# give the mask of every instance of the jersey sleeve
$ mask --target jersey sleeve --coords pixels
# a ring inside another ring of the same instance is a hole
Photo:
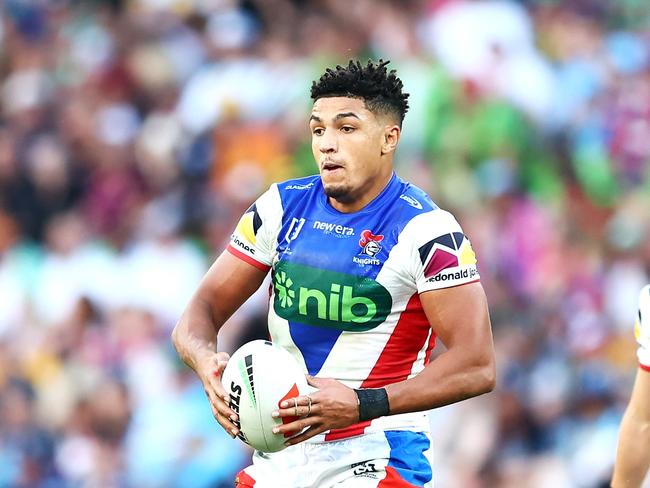
[[[235,256],[264,271],[268,271],[271,267],[275,250],[275,244],[282,216],[282,205],[277,185],[274,184],[251,205],[241,217],[231,237],[227,250]]]
[[[634,331],[638,346],[637,355],[640,367],[646,371],[650,371],[650,285],[647,285],[640,291],[638,312],[635,323]]]
[[[419,293],[432,290],[457,286],[478,281],[480,280],[476,257],[469,240],[454,217],[450,213],[439,209],[420,215],[411,234],[414,240],[411,259],[412,272],[415,279],[417,289]]]

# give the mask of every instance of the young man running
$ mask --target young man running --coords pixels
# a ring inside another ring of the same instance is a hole
[[[229,316],[258,288],[270,269],[273,283],[269,306],[269,332],[273,342],[286,348],[303,366],[316,393],[288,400],[275,415],[301,417],[276,429],[280,433],[306,430],[288,441],[290,447],[275,454],[254,453],[252,465],[237,476],[237,487],[395,487],[432,486],[431,449],[427,411],[491,391],[495,382],[494,354],[487,303],[470,242],[452,215],[436,206],[423,191],[395,175],[392,163],[408,104],[401,81],[385,62],[362,64],[351,61],[348,66],[329,69],[310,88],[314,104],[309,120],[313,153],[320,175],[273,184],[243,215],[225,252],[212,265],[173,332],[177,352],[202,380],[217,422],[232,435],[236,435],[235,414],[227,405],[228,394],[219,380],[229,356],[218,349],[217,332]],[[447,350],[429,361],[437,337]]]

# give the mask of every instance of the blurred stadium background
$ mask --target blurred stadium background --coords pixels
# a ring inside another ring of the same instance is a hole
[[[309,85],[326,66],[357,58],[390,58],[412,96],[398,157],[398,173],[426,189],[439,204],[455,213],[474,243],[491,308],[499,367],[498,388],[492,394],[432,413],[438,487],[606,487],[613,462],[618,426],[636,368],[632,330],[638,289],[650,279],[650,5],[646,0],[599,1],[331,0],[3,0],[0,10],[0,487],[226,487],[251,454],[217,428],[200,385],[174,355],[168,335],[199,279],[224,246],[239,215],[270,182],[314,172],[306,121]],[[230,352],[246,340],[265,335],[265,292],[251,299],[221,333],[221,345]]]

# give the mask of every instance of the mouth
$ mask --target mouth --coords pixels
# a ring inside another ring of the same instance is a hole
[[[335,171],[339,169],[343,169],[343,165],[337,163],[332,161],[325,161],[322,165],[322,170],[325,171],[329,172],[331,171]]]

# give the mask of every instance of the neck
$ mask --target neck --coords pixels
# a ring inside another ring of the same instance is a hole
[[[376,178],[369,188],[362,190],[361,194],[357,199],[341,201],[332,197],[328,197],[329,204],[338,211],[342,213],[351,213],[356,212],[362,209],[376,198],[386,187],[390,181],[393,174],[392,167],[390,167],[388,171],[383,173]]]

